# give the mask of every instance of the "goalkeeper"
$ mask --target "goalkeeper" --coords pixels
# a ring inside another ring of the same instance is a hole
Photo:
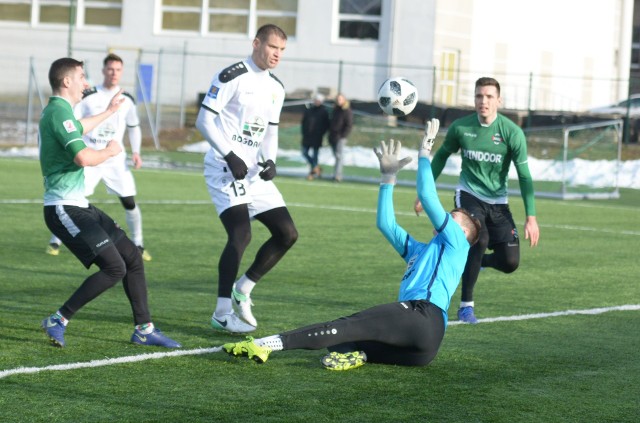
[[[391,139],[388,146],[382,140],[380,149],[374,150],[379,160],[382,177],[378,201],[377,226],[393,247],[408,264],[401,283],[397,302],[376,306],[336,320],[311,325],[264,338],[225,344],[222,349],[231,355],[248,357],[260,363],[265,362],[272,351],[299,349],[315,350],[328,347],[329,353],[322,360],[322,364],[329,370],[345,370],[361,366],[366,362],[416,366],[428,365],[434,358],[442,341],[447,323],[447,313],[452,295],[456,289],[463,271],[470,246],[478,240],[479,222],[462,209],[456,209],[449,213],[445,212],[437,195],[428,156],[440,122],[435,118],[428,124],[427,133],[420,146],[417,185],[418,195],[435,229],[435,236],[427,243],[419,242],[396,223],[393,206],[393,193],[397,172],[412,160],[408,157],[398,160],[401,144]]]

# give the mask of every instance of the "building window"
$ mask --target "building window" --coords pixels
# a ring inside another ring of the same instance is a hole
[[[63,25],[67,27],[70,22],[70,0],[0,0],[0,21],[22,22],[36,26],[41,24],[50,25]],[[121,27],[122,0],[75,0],[74,21],[77,28],[90,27]]]
[[[298,0],[161,0],[162,20],[160,27],[161,31],[168,32],[177,31],[182,33],[187,32],[198,33],[202,35],[213,34],[235,34],[242,36],[252,37],[260,26],[267,23],[271,23],[280,26],[288,36],[295,36],[296,31]]]
[[[382,0],[339,0],[338,21],[338,39],[379,40],[380,25],[382,17]]]
[[[455,50],[446,50],[441,53],[438,80],[438,85],[439,97],[440,102],[446,105],[453,105],[457,103],[457,87],[456,76],[458,71],[459,55],[459,51]]]
[[[631,55],[631,59],[630,68],[633,70],[640,70],[640,27],[634,25],[633,30],[632,36]]]
[[[31,20],[31,0],[19,0],[17,1],[0,1],[0,21],[8,21],[29,23]]]

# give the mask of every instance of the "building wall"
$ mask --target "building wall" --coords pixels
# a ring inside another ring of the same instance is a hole
[[[423,101],[445,104],[472,105],[473,83],[480,76],[491,75],[501,80],[505,107],[562,110],[578,110],[615,101],[628,92],[629,54],[622,54],[630,49],[633,0],[602,0],[597,7],[579,0],[542,0],[527,3],[510,0],[384,0],[379,42],[340,40],[336,37],[337,0],[299,0],[296,36],[290,38],[282,63],[274,72],[284,83],[288,93],[326,89],[332,92],[342,91],[350,98],[372,101],[380,83],[389,76],[404,75],[416,83]],[[234,35],[160,34],[156,27],[160,10],[158,0],[124,0],[121,30],[79,29],[72,33],[73,56],[87,61],[87,70],[94,83],[100,82],[101,61],[109,48],[124,56],[126,64],[152,64],[154,69],[152,100],[174,103],[181,101],[194,102],[198,93],[206,90],[214,73],[221,68],[244,58],[251,53],[251,37]],[[69,35],[67,27],[30,26],[0,22],[0,44],[4,53],[1,59],[0,92],[22,96],[27,90],[29,79],[29,61],[32,57],[36,79],[43,92],[49,91],[46,74],[51,61],[67,55]],[[123,79],[124,88],[135,90],[135,66],[126,66],[127,73]]]

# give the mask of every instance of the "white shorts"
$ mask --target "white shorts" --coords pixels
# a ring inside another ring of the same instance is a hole
[[[264,181],[258,175],[238,181],[234,180],[232,174],[224,167],[215,166],[205,163],[204,173],[205,181],[213,203],[219,216],[226,210],[231,207],[242,204],[248,204],[249,216],[252,219],[256,215],[275,208],[282,207],[286,207],[284,200],[276,185],[271,181]]]
[[[108,193],[117,195],[119,197],[128,197],[137,195],[136,188],[134,179],[132,173],[127,164],[126,159],[118,156],[108,160],[97,166],[92,167],[88,166],[84,168],[85,184],[85,196],[91,196],[94,192],[96,187],[101,180],[105,183]]]

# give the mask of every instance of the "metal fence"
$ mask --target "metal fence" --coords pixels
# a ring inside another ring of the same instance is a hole
[[[288,98],[308,98],[312,92],[323,91],[330,98],[338,92],[344,92],[348,98],[374,102],[378,86],[388,75],[402,75],[410,79],[419,89],[420,101],[438,108],[439,113],[449,108],[472,107],[475,81],[480,76],[493,76],[502,83],[503,109],[522,112],[528,116],[527,124],[531,123],[530,116],[535,114],[560,115],[564,113],[580,114],[596,92],[617,92],[620,84],[629,84],[629,80],[588,78],[568,75],[516,74],[505,71],[474,72],[460,69],[447,73],[437,67],[421,67],[406,65],[391,66],[377,63],[360,63],[343,60],[325,61],[286,58],[274,73],[286,84]],[[206,91],[215,72],[244,57],[188,51],[186,44],[183,50],[156,50],[128,49],[115,46],[111,48],[125,60],[125,71],[120,85],[137,97],[140,116],[158,146],[157,135],[161,129],[180,128],[191,123],[201,94]],[[34,124],[50,92],[47,76],[49,65],[58,57],[39,57],[33,58],[2,56],[0,60],[1,78],[11,80],[11,90],[0,96],[0,142],[22,142],[35,145]],[[90,82],[101,83],[102,61],[106,53],[104,49],[77,49],[76,57],[85,61],[85,66]],[[292,85],[287,81],[301,81]]]

